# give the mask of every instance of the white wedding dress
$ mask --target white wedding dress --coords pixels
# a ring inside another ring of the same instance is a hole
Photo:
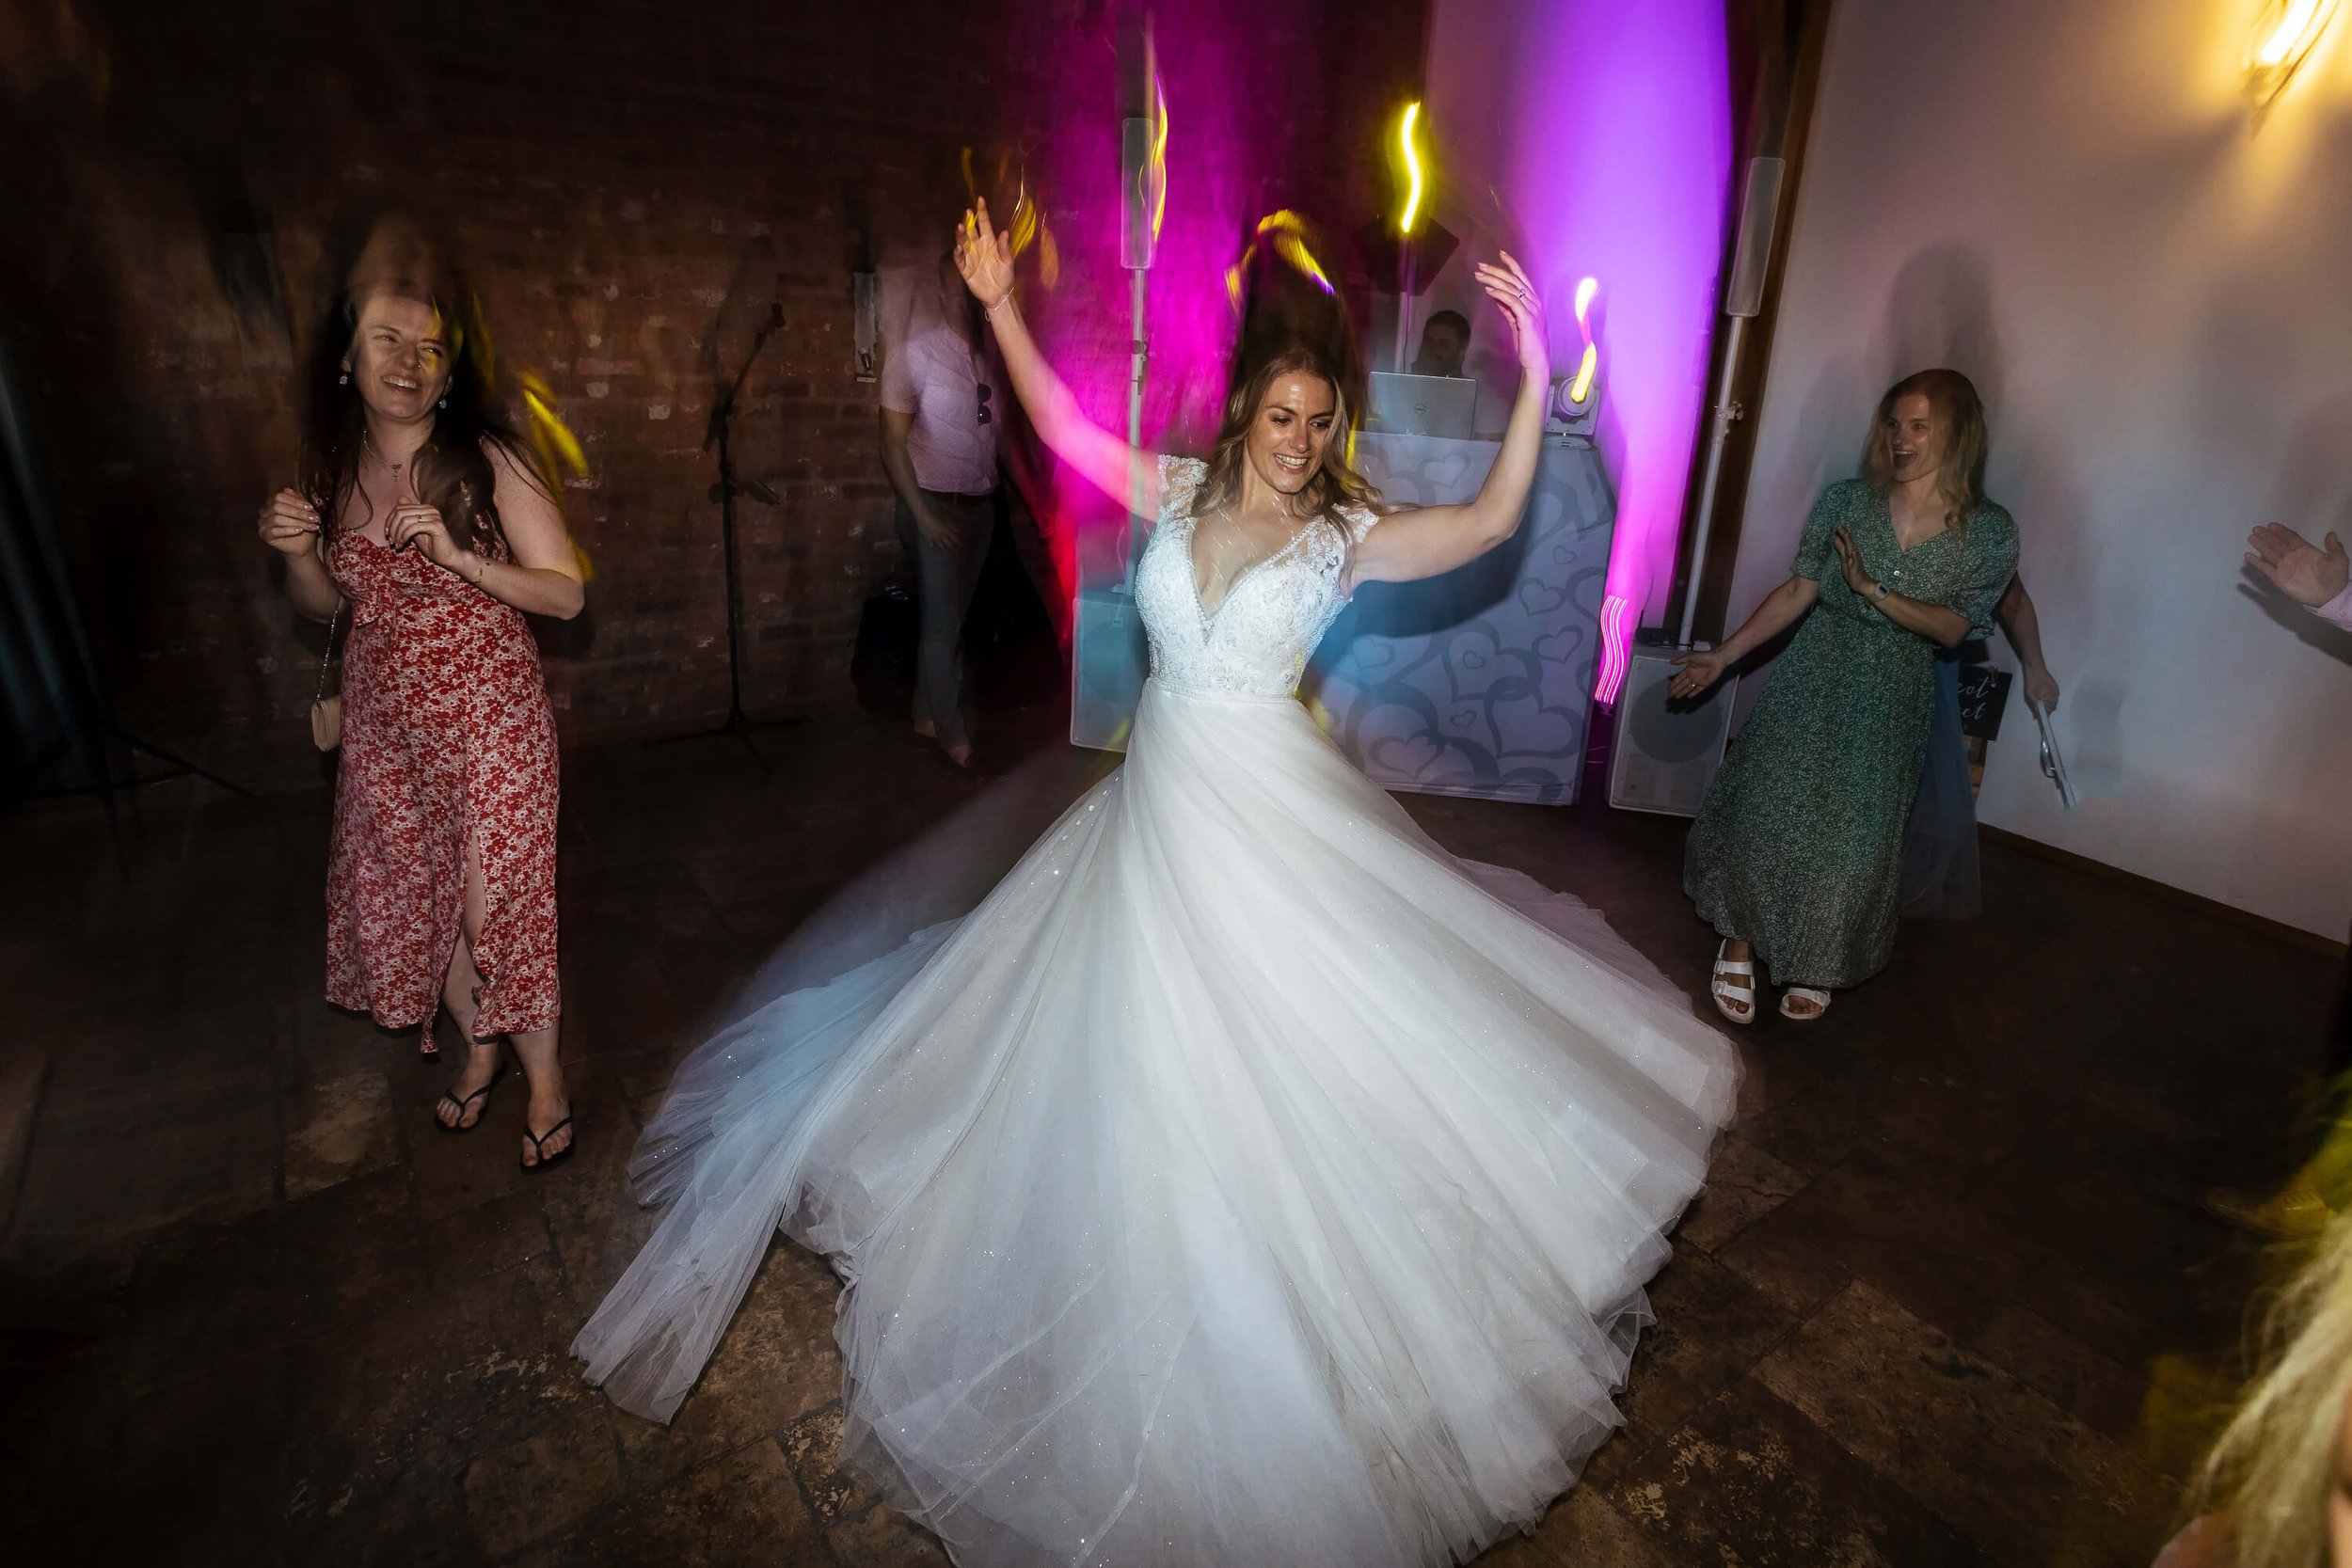
[[[828,1256],[845,1281],[835,1334],[846,1361],[844,1453],[946,1542],[958,1563],[1345,1568],[1447,1563],[1538,1517],[1620,1418],[1613,1405],[1672,1224],[1697,1190],[1736,1094],[1736,1055],[1680,994],[1577,901],[1447,854],[1343,759],[1292,695],[1307,657],[1340,609],[1343,558],[1375,519],[1317,520],[1204,610],[1192,575],[1190,502],[1202,465],[1168,460],[1166,504],[1136,579],[1153,659],[1124,766],[1073,805],[976,911],[823,986],[782,996],[687,1060],[632,1168],[642,1196],[668,1212],[574,1347],[620,1405],[665,1420],[687,1396],[777,1230]]]

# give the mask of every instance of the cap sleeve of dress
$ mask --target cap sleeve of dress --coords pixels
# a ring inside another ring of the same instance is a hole
[[[1163,453],[1159,460],[1163,500],[1159,516],[1162,520],[1189,514],[1193,508],[1200,485],[1208,471],[1205,460]]]
[[[1867,495],[1867,487],[1858,481],[1847,480],[1832,483],[1820,494],[1804,522],[1790,569],[1791,575],[1820,581],[1831,571],[1834,560],[1833,537],[1839,525],[1851,523],[1861,509],[1857,504],[1857,492]]]

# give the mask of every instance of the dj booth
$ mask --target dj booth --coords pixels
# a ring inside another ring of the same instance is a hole
[[[1582,441],[1548,436],[1521,526],[1506,544],[1446,576],[1407,583],[1369,583],[1361,586],[1311,660],[1302,691],[1336,740],[1369,776],[1388,789],[1563,805],[1578,799],[1599,650],[1598,623],[1614,522],[1613,499],[1597,451]],[[1425,505],[1473,498],[1501,448],[1496,442],[1368,433],[1357,437],[1356,465],[1391,501]]]
[[[1504,545],[1449,575],[1410,583],[1363,585],[1319,647],[1302,684],[1302,696],[1337,742],[1372,779],[1390,789],[1563,805],[1578,799],[1599,645],[1598,620],[1613,528],[1613,499],[1597,451],[1579,439],[1548,436],[1521,526]],[[1098,569],[1077,602],[1072,737],[1079,745],[1122,750],[1143,676],[1142,634],[1118,574]],[[1356,439],[1356,466],[1391,501],[1424,506],[1473,498],[1501,449],[1495,441],[1366,433]]]

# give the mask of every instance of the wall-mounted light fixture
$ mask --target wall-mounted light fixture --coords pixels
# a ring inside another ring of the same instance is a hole
[[[2248,98],[2257,112],[2265,110],[2286,87],[2325,34],[2338,8],[2338,0],[2264,0],[2249,39],[2244,71]]]

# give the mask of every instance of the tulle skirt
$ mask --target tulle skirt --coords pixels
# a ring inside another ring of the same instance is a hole
[[[835,1330],[846,1363],[844,1451],[967,1563],[1392,1565],[1449,1562],[1538,1517],[1610,1430],[1651,1277],[1734,1105],[1739,1068],[1728,1043],[1590,910],[1513,873],[1452,858],[1343,759],[1295,703],[1193,695],[1148,684],[1125,766],[1079,800],[975,911],[826,984],[783,995],[688,1059],[632,1169],[644,1200],[668,1206],[657,1231],[575,1346],[621,1405],[666,1420],[688,1394],[776,1230],[828,1256],[845,1282]]]

